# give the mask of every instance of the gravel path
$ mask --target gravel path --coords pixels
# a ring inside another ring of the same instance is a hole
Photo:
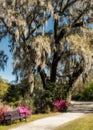
[[[76,119],[82,117],[84,115],[86,114],[84,113],[91,113],[93,110],[93,102],[73,102],[73,105],[69,108],[68,112],[64,113],[60,113],[60,115],[58,115],[54,116],[41,119],[39,119],[35,121],[28,123],[27,123],[23,125],[18,126],[18,127],[10,129],[11,130],[52,130],[57,127],[63,124]]]
[[[55,116],[49,117],[42,119],[37,120],[23,125],[22,126],[18,126],[17,128],[10,129],[13,130],[51,130],[56,127],[58,127],[58,126],[68,122],[72,120],[76,119],[82,116],[84,114],[82,113],[70,113],[69,112]]]

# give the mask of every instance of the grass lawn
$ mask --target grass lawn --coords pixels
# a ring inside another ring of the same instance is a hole
[[[60,113],[55,112],[57,113],[51,113],[43,114],[39,114],[33,115],[35,114],[31,115],[31,117],[27,118],[27,122],[29,122],[42,118],[52,116],[59,114]],[[25,123],[25,121],[20,121],[22,122],[16,121],[11,124],[13,125],[0,125],[0,130],[9,130],[11,128],[15,127],[19,125],[21,125]]]
[[[87,115],[86,115],[82,118],[78,119],[74,121],[71,121],[71,122],[61,126],[54,130],[93,130],[93,114],[89,114]]]

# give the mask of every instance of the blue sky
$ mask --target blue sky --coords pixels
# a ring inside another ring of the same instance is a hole
[[[15,80],[15,76],[13,75],[12,74],[13,67],[12,64],[13,62],[11,53],[9,51],[9,47],[8,46],[9,42],[8,41],[8,37],[5,37],[5,38],[1,40],[0,45],[0,50],[4,50],[5,54],[7,54],[9,59],[8,60],[6,67],[5,65],[5,70],[3,71],[2,69],[0,72],[0,77],[1,77],[9,81],[10,82],[14,80]]]

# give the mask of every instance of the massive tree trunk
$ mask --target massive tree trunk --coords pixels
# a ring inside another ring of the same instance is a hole
[[[50,81],[52,82],[56,82],[56,74],[58,62],[59,61],[58,56],[58,52],[54,52],[54,54],[51,68]],[[58,20],[56,18],[54,21],[54,37],[55,45],[56,47],[58,43],[59,44],[58,36],[57,32],[58,26]]]

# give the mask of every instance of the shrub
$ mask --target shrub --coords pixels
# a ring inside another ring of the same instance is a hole
[[[35,113],[45,113],[50,111],[54,111],[55,109],[54,108],[53,101],[59,100],[66,99],[67,94],[66,87],[65,85],[57,83],[53,83],[49,82],[47,86],[47,89],[46,90],[37,88],[34,89],[34,96],[35,94],[34,99],[34,104],[36,111],[35,109]]]
[[[57,111],[66,111],[68,107],[68,102],[65,100],[57,100],[53,102],[53,105],[56,106]]]
[[[4,112],[10,111],[12,109],[7,105],[0,104],[0,122],[1,124],[4,120]]]
[[[16,109],[20,111],[20,113],[24,113],[25,112],[27,117],[28,117],[32,114],[32,110],[29,110],[27,106],[18,106]],[[20,114],[23,116],[25,114]]]

